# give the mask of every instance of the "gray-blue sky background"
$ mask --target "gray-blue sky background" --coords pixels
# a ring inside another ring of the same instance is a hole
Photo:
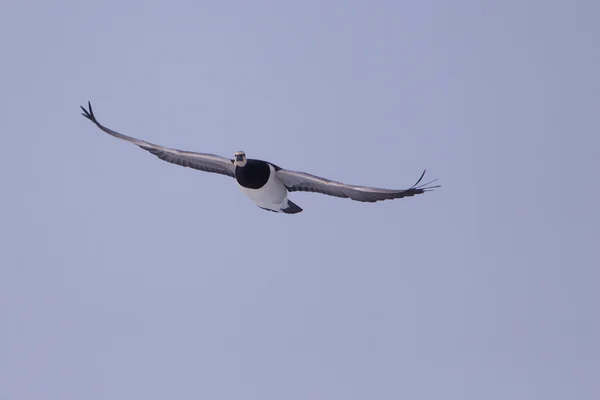
[[[142,2],[18,1],[3,2],[0,17],[0,108],[2,203],[0,290],[0,399],[535,399],[596,399],[600,397],[599,246],[600,96],[599,3],[591,1],[470,1]],[[300,192],[291,197],[306,211],[293,217],[261,211],[240,193],[232,179],[167,164],[131,145],[105,135],[79,114],[79,106],[90,99],[101,122],[126,134],[168,146],[229,156],[239,149],[253,157],[350,183],[399,188],[410,186],[425,167],[444,187],[427,195],[373,205]]]

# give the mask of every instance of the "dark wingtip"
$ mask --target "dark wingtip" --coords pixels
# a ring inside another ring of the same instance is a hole
[[[427,170],[425,169],[422,174],[418,180],[409,190],[418,190],[420,194],[421,193],[435,189],[441,187],[441,185],[437,185],[431,186],[431,184],[437,182],[438,178],[432,180],[426,183],[424,183],[420,185],[419,184],[422,180]]]
[[[426,172],[426,169],[425,169],[422,174],[418,180],[413,186],[414,187],[415,187],[420,183],[424,176]]]
[[[80,106],[83,112],[82,115],[88,119],[95,123],[97,123],[97,122],[92,109],[91,103],[88,100],[88,109],[86,109],[82,106]]]
[[[420,177],[415,184],[412,185],[410,189],[412,189],[417,188],[419,184],[422,180],[426,172],[426,170],[424,170]]]

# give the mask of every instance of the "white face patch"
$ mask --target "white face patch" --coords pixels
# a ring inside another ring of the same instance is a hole
[[[234,156],[234,165],[241,167],[243,167],[246,165],[247,161],[246,157],[244,152],[236,152]]]
[[[235,163],[236,166],[243,167],[246,165],[247,161],[245,157],[244,157],[242,161],[240,161],[236,160]]]

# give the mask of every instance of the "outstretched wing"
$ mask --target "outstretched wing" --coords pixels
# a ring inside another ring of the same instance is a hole
[[[235,177],[235,168],[233,160],[212,154],[199,153],[184,151],[168,148],[121,134],[104,126],[98,122],[93,112],[90,102],[88,102],[88,109],[81,107],[83,111],[82,115],[89,119],[99,128],[105,132],[117,138],[130,142],[151,153],[163,160],[171,163],[204,171]]]
[[[349,198],[356,201],[367,202],[373,202],[412,196],[429,191],[441,185],[430,186],[438,179],[419,185],[425,174],[425,170],[419,179],[412,187],[402,190],[393,190],[351,185],[344,184],[301,172],[280,169],[276,172],[277,176],[284,184],[290,192],[296,191],[315,192],[337,197],[345,198]]]

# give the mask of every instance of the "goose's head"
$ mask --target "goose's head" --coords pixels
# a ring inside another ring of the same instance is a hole
[[[243,167],[246,165],[247,161],[245,153],[243,151],[239,151],[235,153],[234,157],[234,163],[236,166]]]

